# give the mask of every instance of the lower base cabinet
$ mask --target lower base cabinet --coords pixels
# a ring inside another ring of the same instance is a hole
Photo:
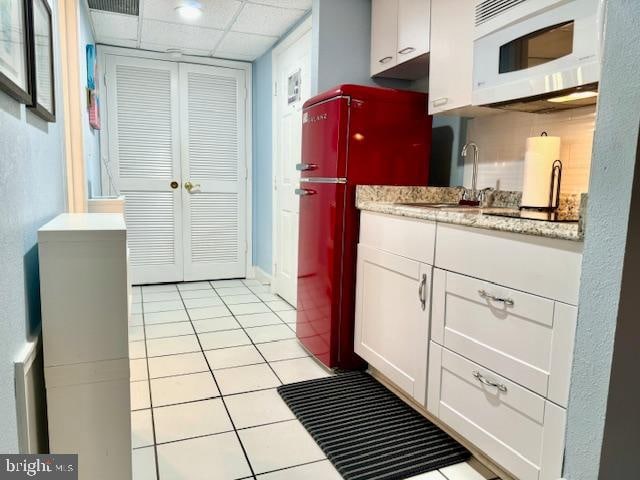
[[[379,371],[406,393],[422,405],[426,405],[427,353],[429,333],[430,287],[432,276],[432,266],[362,244],[358,248],[358,268],[356,294],[355,333],[355,351],[373,367]]]
[[[566,411],[537,394],[431,341],[429,360],[428,411],[473,443],[497,463],[522,480],[558,480],[561,476],[566,418]]]

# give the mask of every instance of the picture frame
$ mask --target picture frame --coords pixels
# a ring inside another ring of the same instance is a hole
[[[31,73],[29,23],[29,0],[0,0],[0,89],[21,103],[29,104],[32,98],[31,89]]]
[[[28,0],[29,43],[30,49],[31,72],[30,79],[31,101],[28,107],[36,114],[48,122],[55,122],[56,118],[55,105],[55,82],[53,36],[53,21],[51,8],[47,0]]]

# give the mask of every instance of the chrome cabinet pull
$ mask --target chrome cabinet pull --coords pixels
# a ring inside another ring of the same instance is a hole
[[[512,299],[508,298],[504,298],[495,296],[490,294],[483,289],[482,289],[478,291],[478,292],[481,297],[494,302],[502,303],[506,306],[512,307],[514,306],[514,302]]]
[[[432,101],[432,105],[435,107],[443,106],[443,105],[447,104],[449,100],[448,97],[441,97],[443,98],[439,98]]]
[[[414,52],[416,48],[412,47],[407,47],[398,51],[399,54],[403,55]]]
[[[296,165],[296,170],[299,171],[303,171],[316,170],[317,168],[317,164],[307,163],[299,163],[297,164]]]
[[[426,287],[427,275],[423,273],[421,281],[419,285],[418,293],[419,295],[419,300],[421,304],[421,309],[424,311],[426,308]]]
[[[488,386],[497,388],[499,391],[503,392],[507,392],[507,387],[503,384],[498,383],[494,381],[490,380],[485,377],[478,371],[473,371],[473,376],[479,381],[483,384]]]
[[[308,196],[316,194],[317,192],[313,190],[307,189],[302,189],[299,188],[295,189],[295,194],[299,196]]]
[[[393,57],[391,56],[386,56],[379,60],[379,63],[384,64],[385,64],[392,60]]]

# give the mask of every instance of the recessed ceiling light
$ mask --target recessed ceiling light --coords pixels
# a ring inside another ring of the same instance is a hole
[[[547,99],[549,102],[558,103],[563,103],[568,102],[590,98],[598,96],[598,92],[594,91],[577,91],[566,95]]]
[[[202,14],[202,7],[200,3],[196,1],[185,1],[178,6],[177,5],[176,10],[182,18],[188,21],[193,21],[199,18]]]

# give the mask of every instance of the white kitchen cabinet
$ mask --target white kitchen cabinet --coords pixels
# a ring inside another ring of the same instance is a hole
[[[438,224],[436,249],[434,266],[446,270],[485,280],[493,283],[572,305],[577,305],[580,281],[583,244],[579,242],[468,227],[450,224]]]
[[[567,406],[569,381],[577,313],[576,307],[571,306],[474,278],[435,268],[433,286],[431,339],[441,345],[508,378],[564,407]]]
[[[428,72],[428,56],[430,45],[430,0],[372,0],[371,56],[371,76],[379,76],[392,78],[415,79],[426,76]]]
[[[398,29],[397,62],[399,64],[428,53],[430,48],[430,0],[399,0],[398,5]]]
[[[448,112],[452,114],[475,116],[479,114],[494,113],[495,110],[478,107],[471,107],[472,102],[473,72],[473,33],[475,14],[474,2],[467,0],[431,0],[431,18],[429,68],[429,114]]]
[[[396,65],[397,63],[397,53],[398,23],[397,21],[398,15],[399,0],[373,0],[372,5],[371,47],[371,75],[374,76]]]
[[[521,480],[556,480],[561,477],[566,417],[566,411],[537,394],[433,342],[430,347],[429,370],[429,398],[427,407],[429,411],[470,441],[491,458]]]
[[[426,405],[427,353],[429,332],[430,290],[432,267],[418,261],[378,249],[361,243],[358,247],[358,267],[356,291],[355,334],[355,352],[420,404]]]

